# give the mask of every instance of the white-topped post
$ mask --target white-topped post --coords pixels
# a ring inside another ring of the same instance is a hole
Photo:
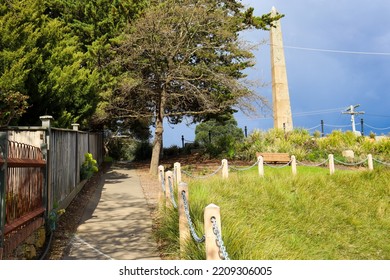
[[[334,174],[335,172],[334,158],[333,154],[330,154],[328,158],[329,158],[329,167],[330,175]]]
[[[260,177],[264,177],[264,161],[263,156],[259,156],[258,159],[258,169],[259,175]]]
[[[40,119],[42,123],[42,127],[45,128],[51,128],[51,122],[53,119],[53,117],[49,115],[43,115],[45,116],[40,116]]]
[[[171,191],[169,185],[170,180],[173,184],[172,175],[172,171],[168,171],[166,172],[165,173],[165,191],[166,205],[167,207],[173,205],[171,199]],[[173,189],[173,186],[172,187]]]
[[[221,260],[219,252],[219,248],[216,241],[216,237],[214,232],[213,229],[213,224],[211,219],[214,218],[216,219],[216,223],[219,230],[220,234],[222,234],[221,226],[220,209],[221,208],[214,204],[210,204],[205,208],[204,215],[204,220],[205,238],[206,260]]]
[[[73,125],[72,123],[72,128],[74,131],[78,131],[79,129],[79,127],[80,125],[76,123],[74,123]]]
[[[164,178],[164,166],[160,165],[158,168],[158,175],[159,173],[158,178],[159,182],[162,182],[162,178]]]
[[[292,174],[295,176],[297,173],[297,169],[296,158],[293,154],[291,157],[291,162]]]
[[[222,162],[222,178],[226,179],[226,177],[227,179],[229,175],[228,174],[228,161],[225,159],[223,159]]]
[[[184,192],[184,195],[188,204],[189,204],[189,198],[188,187],[187,183],[181,182],[180,182],[178,187],[179,205],[179,210],[178,208],[179,216],[179,226],[180,254],[184,253],[185,244],[189,238],[189,236],[190,230],[185,211],[185,207],[182,193]],[[189,209],[189,205],[187,205],[188,207]]]
[[[179,162],[175,162],[177,163],[174,163],[174,171],[175,169],[174,177],[176,186],[178,186],[180,183],[182,179],[181,178],[181,164]]]
[[[368,159],[368,168],[371,172],[374,168],[373,165],[373,159],[372,154],[368,154],[367,161]]]

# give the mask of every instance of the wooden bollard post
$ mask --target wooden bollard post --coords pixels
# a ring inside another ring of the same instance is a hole
[[[175,184],[177,186],[179,186],[179,185],[181,181],[181,164],[179,162],[175,162],[177,163],[174,163],[174,172],[175,170],[174,174]]]
[[[163,180],[165,175],[164,170],[164,166],[160,165],[158,168],[158,180],[160,185],[159,188],[160,192],[159,190],[158,199],[160,200],[162,199],[164,195],[165,185],[163,187]]]
[[[225,159],[223,159],[222,162],[222,178],[226,179],[226,177],[227,179],[229,175],[228,174],[228,161]]]
[[[212,224],[211,219],[213,216],[216,220],[217,225],[219,230],[222,236],[220,213],[220,207],[214,204],[210,204],[205,208],[204,215],[204,222],[205,238],[206,260],[221,260],[220,254],[219,251],[219,247],[217,246],[216,237],[213,230],[213,222]]]
[[[185,197],[187,202],[189,202],[189,198],[188,187],[187,183],[181,182],[180,182],[178,187],[179,199],[178,198],[179,204],[179,210],[178,208],[179,216],[179,231],[180,249],[180,253],[181,255],[184,251],[185,245],[189,237],[189,233],[190,231],[187,218],[186,216],[184,202],[182,195],[183,191],[185,192]]]
[[[164,166],[160,165],[158,168],[158,179],[160,183],[162,180],[163,175],[164,177]]]
[[[330,175],[334,174],[335,172],[334,158],[333,154],[331,154],[328,156],[329,160],[329,165]]]
[[[259,156],[258,159],[258,172],[260,177],[264,177],[264,160],[262,156]]]
[[[172,205],[171,198],[171,191],[169,185],[169,181],[170,179],[172,183],[172,171],[169,171],[165,172],[165,191],[166,205],[167,207]]]
[[[296,158],[293,154],[291,157],[291,162],[292,174],[295,176],[297,173],[297,169]]]
[[[374,168],[373,165],[373,158],[371,154],[368,154],[368,158],[367,156],[368,162],[368,168],[371,172]]]

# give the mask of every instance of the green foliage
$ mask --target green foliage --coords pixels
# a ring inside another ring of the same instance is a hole
[[[152,149],[150,143],[147,141],[139,141],[132,138],[124,138],[117,137],[111,138],[107,146],[109,155],[114,160],[137,161],[141,161],[150,158]]]
[[[92,116],[98,107],[98,102],[103,107],[105,94],[110,91],[114,80],[112,75],[104,66],[112,59],[114,52],[112,47],[117,43],[129,20],[135,18],[146,5],[146,1],[142,0],[129,1],[125,0],[108,1],[108,0],[77,1],[63,0],[38,0],[24,1],[11,0],[0,3],[0,88],[3,94],[15,92],[29,98],[22,100],[21,105],[28,101],[28,106],[16,107],[8,104],[6,111],[7,116],[19,117],[18,125],[30,125],[39,124],[39,116],[49,114],[54,117],[54,125],[58,127],[69,127],[71,123],[78,122],[84,127],[95,125],[99,122],[99,118]],[[14,98],[5,101],[16,102],[21,98]]]
[[[176,145],[172,145],[172,146],[163,149],[163,155],[169,157],[173,156],[177,156],[181,153],[181,149]]]
[[[232,115],[227,120],[220,121],[213,119],[203,122],[196,126],[195,133],[195,142],[201,146],[206,148],[206,152],[213,157],[219,156],[223,154],[230,159],[235,156],[236,144],[243,140],[244,136],[242,129],[237,126],[237,122]]]
[[[28,107],[27,100],[29,97],[18,92],[13,91],[3,92],[0,88],[0,126],[4,126],[9,125],[12,120],[16,120],[25,113]]]
[[[98,167],[97,162],[94,158],[93,160],[93,155],[90,153],[86,153],[85,155],[85,159],[81,167],[80,174],[81,180],[90,179],[93,175],[94,174],[98,172]]]

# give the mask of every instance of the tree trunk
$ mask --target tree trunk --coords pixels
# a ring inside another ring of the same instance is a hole
[[[150,168],[149,173],[153,175],[158,175],[158,169],[162,147],[163,131],[163,125],[164,111],[166,99],[166,94],[164,89],[161,93],[160,98],[160,103],[156,111],[156,126],[154,140],[153,145],[152,156],[150,164]]]
[[[163,125],[163,120],[157,117],[156,122],[156,127],[153,145],[152,156],[150,164],[150,174],[154,175],[158,175],[158,169],[160,157],[160,155],[162,147]]]

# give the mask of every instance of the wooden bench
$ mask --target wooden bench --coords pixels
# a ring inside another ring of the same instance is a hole
[[[256,155],[257,159],[260,155],[261,156],[263,157],[263,161],[267,163],[286,163],[290,162],[291,159],[288,153],[261,153],[257,152]]]

